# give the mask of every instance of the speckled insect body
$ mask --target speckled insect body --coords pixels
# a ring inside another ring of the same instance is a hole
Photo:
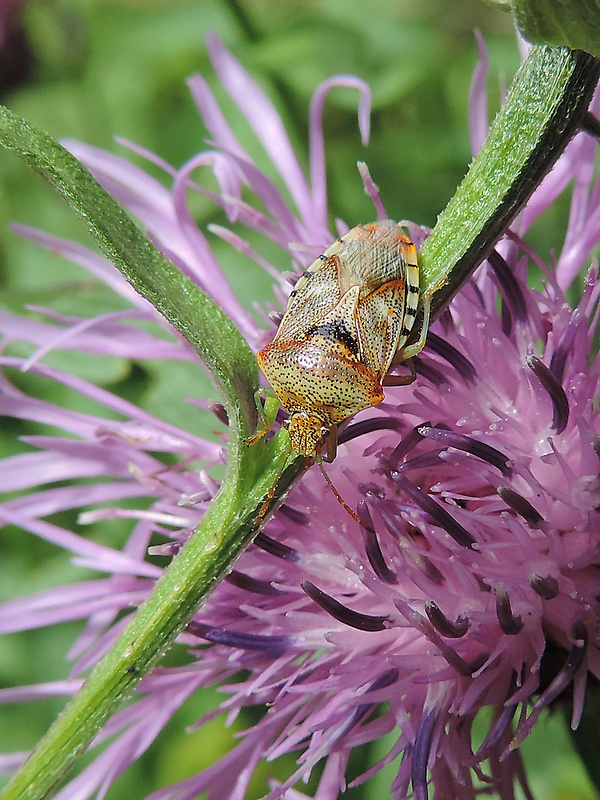
[[[336,426],[351,415],[381,402],[384,398],[382,383],[391,365],[415,355],[423,348],[427,328],[428,306],[424,309],[423,329],[418,342],[408,345],[419,306],[419,270],[415,248],[397,223],[388,220],[354,228],[337,241],[304,272],[296,284],[275,337],[257,356],[260,367],[282,404],[290,414],[289,432],[292,450],[307,456],[319,456],[325,446],[327,461],[335,456]],[[409,383],[415,375],[406,375],[395,383]]]

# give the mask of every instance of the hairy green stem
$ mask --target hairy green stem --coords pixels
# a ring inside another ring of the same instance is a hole
[[[2,797],[32,800],[51,796],[77,758],[86,748],[108,718],[132,692],[173,643],[177,635],[183,630],[207,595],[230,570],[235,560],[255,535],[258,515],[266,511],[264,505],[275,484],[278,493],[270,501],[270,505],[288,489],[299,473],[300,464],[290,461],[287,437],[273,437],[265,448],[263,472],[254,472],[253,486],[241,496],[234,480],[226,481],[205,515],[201,524],[157,583],[148,599],[133,615],[126,629],[106,657],[101,660],[83,686],[67,706],[5,790]]]
[[[493,122],[489,135],[463,181],[439,218],[431,235],[423,245],[419,256],[425,288],[434,288],[431,312],[434,318],[442,311],[493,247],[553,165],[572,137],[581,126],[600,75],[600,61],[585,52],[541,46],[533,48],[512,83],[505,103]]]

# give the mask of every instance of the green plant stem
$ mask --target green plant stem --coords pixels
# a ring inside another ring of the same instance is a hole
[[[258,368],[251,350],[232,321],[214,301],[202,291],[155,248],[118,204],[98,183],[81,163],[49,135],[24,121],[0,105],[0,144],[13,151],[50,183],[84,222],[104,253],[138,292],[144,297],[187,339],[204,361],[221,392],[234,429],[247,436],[256,423],[255,391],[258,387]]]
[[[205,362],[222,394],[229,418],[229,441],[226,479],[200,525],[158,582],[149,598],[139,609],[109,654],[101,661],[2,794],[7,798],[43,798],[50,795],[79,755],[85,749],[109,717],[164,654],[214,586],[231,570],[234,562],[255,535],[256,529],[305,467],[304,459],[291,459],[287,432],[249,448],[245,441],[254,428],[257,415],[254,394],[259,385],[256,360],[244,338],[220,307],[174,267],[145,237],[110,195],[93,178],[87,170],[57,142],[0,107],[0,143],[16,152],[62,195],[83,220],[103,251],[131,283],[187,339]]]
[[[289,487],[299,472],[299,464],[289,463],[289,448],[286,437],[273,437],[265,448],[266,469],[256,475],[253,488],[241,497],[235,482],[228,480],[210,506],[200,525],[155,586],[149,598],[132,617],[126,629],[106,657],[101,660],[83,686],[64,710],[6,789],[2,797],[33,800],[50,796],[79,755],[88,745],[107,719],[121,704],[173,643],[178,633],[185,627],[208,594],[229,571],[234,561],[255,535],[257,517],[274,484],[278,487],[278,498]]]
[[[587,111],[583,118],[582,123],[582,128],[588,133],[595,138],[600,139],[600,120],[591,113]]]
[[[227,573],[259,527],[265,515],[306,466],[304,459],[290,459],[286,432],[248,447],[244,440],[255,419],[252,395],[257,383],[255,362],[234,326],[214,303],[183,278],[148,242],[142,242],[140,232],[79,164],[52,140],[6,113],[0,120],[0,142],[14,150],[49,180],[85,219],[105,252],[143,295],[149,298],[201,354],[224,395],[230,419],[230,442],[227,477],[204,520],[135,615],[110,653],[103,659],[5,790],[4,800],[38,800],[49,796],[101,727],[162,656],[214,586]],[[535,47],[517,76],[484,147],[422,250],[425,287],[438,287],[433,298],[434,313],[440,311],[493,246],[577,130],[598,76],[598,62],[585,54]]]
[[[506,102],[495,118],[488,136],[480,152],[422,248],[419,256],[425,288],[435,288],[431,311],[433,319],[443,310],[494,246],[581,126],[600,74],[600,61],[585,52],[541,46],[533,48],[511,84]]]

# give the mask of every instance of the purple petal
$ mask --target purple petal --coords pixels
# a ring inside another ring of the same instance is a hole
[[[223,85],[242,112],[278,171],[298,208],[307,228],[312,227],[316,222],[312,200],[307,184],[280,117],[269,99],[225,47],[216,35],[208,34],[207,43],[212,63]]]
[[[325,160],[325,148],[323,132],[323,111],[326,98],[331,89],[337,87],[345,87],[358,89],[359,95],[358,121],[364,147],[368,144],[370,124],[371,95],[368,85],[363,81],[351,75],[336,75],[319,85],[312,96],[309,117],[310,167],[314,216],[310,221],[310,227],[320,227],[323,231],[327,230],[328,217],[327,212],[327,194]]]

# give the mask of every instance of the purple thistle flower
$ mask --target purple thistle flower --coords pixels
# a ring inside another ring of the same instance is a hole
[[[573,306],[564,295],[600,239],[600,182],[594,179],[595,142],[583,133],[576,137],[487,262],[431,329],[427,347],[416,360],[417,381],[409,387],[387,389],[385,403],[359,415],[340,431],[338,457],[328,470],[336,487],[361,518],[361,527],[342,510],[316,469],[310,470],[179,639],[195,658],[185,666],[155,669],[140,685],[135,701],[112,718],[93,746],[112,739],[99,756],[56,795],[63,800],[100,795],[145,750],[192,692],[216,684],[228,695],[220,707],[231,721],[247,705],[266,711],[228,755],[198,775],[150,795],[155,800],[194,798],[207,791],[209,799],[243,798],[257,763],[296,752],[298,769],[282,783],[273,782],[268,798],[302,798],[294,786],[323,762],[316,798],[333,800],[348,783],[359,784],[389,762],[400,762],[390,796],[426,798],[429,783],[442,798],[472,798],[481,787],[512,799],[515,782],[526,785],[518,749],[543,710],[572,685],[574,726],[582,714],[588,673],[600,679],[597,627],[600,572],[598,568],[600,484],[599,362],[592,352],[600,285],[592,267]],[[0,504],[0,518],[72,552],[74,562],[108,575],[0,605],[0,631],[18,631],[81,618],[87,623],[69,653],[74,665],[67,681],[0,690],[0,701],[7,703],[75,692],[84,671],[107,651],[125,624],[121,613],[142,602],[162,570],[146,557],[152,535],[160,533],[168,540],[150,553],[172,555],[198,522],[219,487],[207,471],[222,460],[220,445],[168,424],[106,390],[40,362],[52,348],[135,359],[197,360],[189,345],[174,336],[106,261],[81,246],[16,225],[22,234],[80,264],[130,302],[133,309],[81,320],[42,309],[46,322],[1,312],[0,328],[7,342],[24,341],[37,348],[30,359],[0,354],[0,414],[50,425],[65,433],[24,437],[32,452],[0,461],[1,486],[16,496]],[[277,186],[253,163],[236,138],[202,77],[191,78],[190,87],[213,144],[177,171],[136,147],[173,177],[172,191],[123,159],[73,141],[68,145],[104,186],[146,226],[150,237],[177,266],[219,302],[257,350],[270,339],[235,298],[208,243],[188,211],[188,192],[200,192],[224,209],[234,229],[213,226],[211,231],[257,262],[277,280],[275,314],[281,311],[291,288],[277,268],[254,251],[242,232],[251,228],[282,247],[282,264],[300,270],[329,244],[321,114],[326,92],[336,84],[359,89],[361,130],[367,138],[368,90],[356,77],[339,76],[316,90],[310,114],[310,183],[303,176],[280,119],[265,96],[215,36],[208,46],[220,81],[246,117],[293,201],[290,208]],[[555,266],[547,266],[522,240],[528,226],[573,182],[570,225]],[[122,550],[94,543],[45,519],[68,508],[81,510],[80,522],[131,517],[136,523]],[[11,371],[25,369],[95,401],[106,416],[76,412],[22,393],[10,380]],[[352,749],[393,733],[391,750],[363,776],[346,776]],[[471,128],[476,143],[485,127],[485,57],[475,82]],[[492,710],[490,727],[478,748],[471,739],[474,717],[485,707]],[[191,178],[200,166],[210,166],[220,189],[211,193]],[[528,289],[527,274],[532,262],[546,274],[540,289]],[[383,205],[364,167],[365,185],[382,217]],[[408,222],[412,238],[421,242],[427,232]],[[137,327],[139,320],[156,322],[155,332]],[[94,479],[64,487],[63,480]],[[175,456],[166,467],[158,453]]]

